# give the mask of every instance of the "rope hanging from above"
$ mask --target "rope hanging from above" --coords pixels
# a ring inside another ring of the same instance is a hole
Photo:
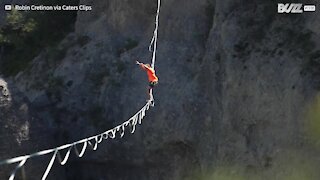
[[[151,67],[154,69],[155,69],[156,54],[157,48],[158,31],[159,23],[159,16],[160,12],[161,0],[158,0],[157,15],[156,13],[155,22],[155,28],[153,36],[149,46],[149,51],[152,51],[152,45],[153,47],[153,51]]]

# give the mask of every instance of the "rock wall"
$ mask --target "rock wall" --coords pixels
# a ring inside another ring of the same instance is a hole
[[[18,156],[29,154],[39,150],[52,147],[51,141],[52,141],[53,132],[44,124],[42,120],[38,118],[27,98],[17,89],[12,80],[0,78],[0,121],[1,125],[0,132],[0,140],[1,144],[0,153],[0,159],[2,160]],[[41,173],[45,171],[45,167],[49,158],[50,157],[40,160],[36,159],[28,160],[24,168],[16,174],[17,179],[22,178],[27,176],[32,179],[40,179]],[[8,166],[2,165],[1,168],[0,175],[1,179],[7,179],[17,164],[13,164]],[[62,171],[58,169],[55,173],[56,178],[63,176]]]
[[[155,91],[156,106],[149,112],[143,124],[134,135],[127,134],[125,138],[102,144],[97,152],[88,154],[84,159],[73,159],[64,170],[66,174],[65,179],[114,179],[165,180],[193,179],[215,170],[222,165],[227,167],[238,165],[246,172],[253,172],[264,179],[272,178],[272,168],[282,171],[285,165],[281,165],[279,158],[288,151],[301,152],[310,154],[312,163],[317,153],[311,146],[304,131],[306,107],[318,91],[319,72],[314,66],[319,59],[319,12],[296,15],[277,14],[277,6],[275,1],[220,1],[200,0],[196,2],[189,0],[162,0],[156,69],[160,82]],[[147,49],[153,31],[156,2],[140,0],[132,2],[127,0],[91,1],[82,0],[81,4],[93,4],[93,12],[79,12],[76,24],[76,30],[61,42],[55,52],[57,56],[45,51],[36,58],[29,69],[15,77],[15,82],[21,91],[26,95],[41,119],[45,120],[46,126],[56,132],[52,144],[61,144],[103,131],[125,120],[143,105],[147,96],[145,75],[134,63],[137,59],[148,63],[152,54]],[[312,178],[318,178],[317,171]]]

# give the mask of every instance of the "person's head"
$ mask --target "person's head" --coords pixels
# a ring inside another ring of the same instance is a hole
[[[146,64],[146,66],[150,68],[151,67],[150,64]]]

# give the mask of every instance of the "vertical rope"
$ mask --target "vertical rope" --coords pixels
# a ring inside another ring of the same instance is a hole
[[[155,28],[153,37],[151,41],[151,43],[149,47],[149,51],[151,48],[152,42],[153,44],[153,49],[152,64],[152,68],[155,69],[156,54],[157,46],[158,31],[159,23],[159,17],[161,2],[161,0],[158,0],[158,5],[157,12],[155,20]]]

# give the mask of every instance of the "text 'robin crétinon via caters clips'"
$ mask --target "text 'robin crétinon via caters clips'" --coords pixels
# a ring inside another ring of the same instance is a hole
[[[14,4],[13,9],[20,11],[90,11],[92,10],[92,6],[86,5],[15,5]]]

